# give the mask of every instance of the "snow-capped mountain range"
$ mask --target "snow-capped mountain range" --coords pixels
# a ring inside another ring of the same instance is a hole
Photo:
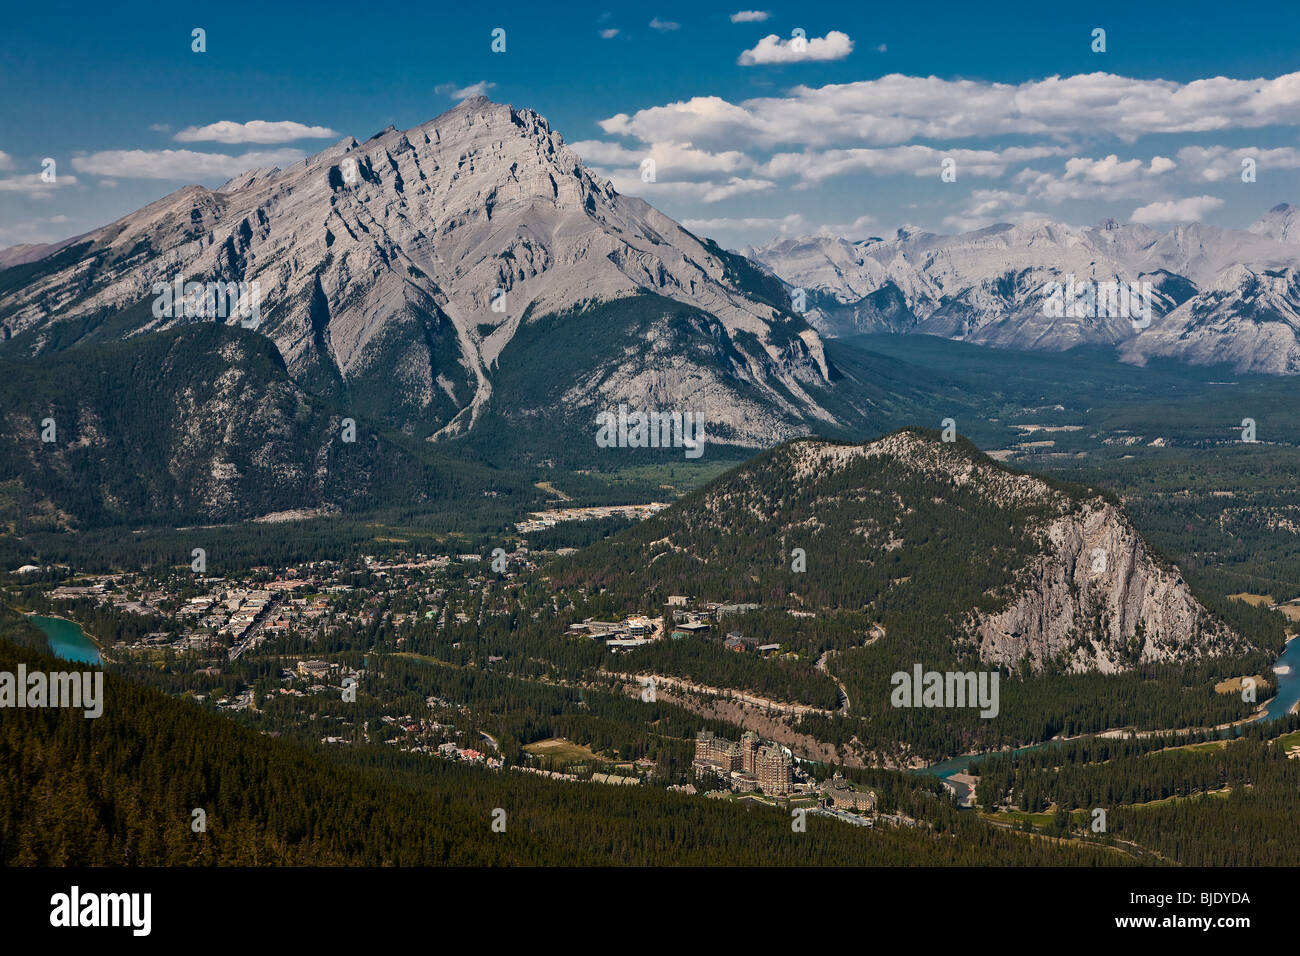
[[[1196,364],[1230,363],[1238,372],[1300,373],[1300,208],[1282,203],[1243,231],[1198,224],[1182,225],[1163,233],[1144,225],[1107,221],[1083,230],[1046,220],[993,226],[949,237],[904,226],[891,238],[856,241],[827,237],[788,239],[743,250],[794,289],[804,289],[809,323],[827,336],[873,331],[920,332],[1000,347],[1061,350],[1084,344],[1114,345],[1122,359],[1139,365],[1158,355]],[[1055,284],[1117,284],[1150,290],[1152,314],[1145,320],[1112,308],[1051,309],[1047,303]]]

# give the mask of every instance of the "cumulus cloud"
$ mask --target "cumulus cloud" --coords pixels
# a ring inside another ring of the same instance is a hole
[[[0,151],[0,170],[9,170],[14,168],[14,163],[11,157],[3,151]]]
[[[697,234],[709,234],[719,232],[778,232],[783,235],[796,234],[805,229],[805,224],[802,216],[796,213],[781,217],[710,218],[700,219],[683,219],[682,226]]]
[[[191,126],[176,133],[173,139],[178,142],[217,142],[227,144],[241,144],[245,143],[266,144],[289,142],[304,139],[337,138],[341,135],[330,128],[321,126],[310,126],[290,121],[271,122],[255,120],[244,123],[223,121],[200,127]]]
[[[649,26],[653,29],[662,32],[674,31],[680,29],[680,23],[669,21],[662,21],[656,17],[650,21]]]
[[[738,196],[767,191],[774,188],[776,184],[770,181],[732,176],[720,182],[658,179],[652,183],[643,183],[638,170],[618,170],[609,177],[616,191],[650,200],[667,198],[694,201],[710,204]]]
[[[618,35],[620,31],[618,28],[609,28],[607,29],[603,29],[600,33],[601,39],[611,39]]]
[[[1062,147],[1010,147],[1002,150],[938,149],[929,146],[914,145],[876,149],[861,148],[799,153],[777,153],[760,169],[766,175],[776,177],[796,175],[805,183],[815,183],[840,174],[866,172],[883,175],[902,174],[924,177],[930,176],[939,177],[942,159],[949,158],[955,160],[959,176],[996,177],[1003,175],[1010,165],[1063,154],[1066,150]]]
[[[434,88],[435,93],[445,95],[454,100],[461,100],[476,96],[486,95],[487,91],[495,87],[497,83],[489,81],[479,81],[463,87],[453,83],[438,84]]]
[[[829,31],[825,37],[815,38],[793,37],[785,41],[773,33],[765,37],[752,49],[743,51],[737,61],[740,66],[765,65],[812,61],[835,61],[846,57],[853,51],[853,42],[847,34],[839,31]]]
[[[1134,210],[1130,217],[1131,222],[1147,224],[1200,221],[1204,215],[1224,205],[1224,200],[1211,196],[1203,195],[1175,200],[1151,203]]]
[[[75,185],[79,182],[75,176],[67,174],[58,174],[54,182],[47,182],[42,179],[40,173],[29,174],[0,178],[0,192],[20,193],[29,198],[38,199],[47,199],[54,195],[55,190]]]
[[[120,178],[198,181],[219,178],[230,178],[251,169],[275,166],[285,167],[303,158],[304,152],[294,149],[247,152],[237,156],[193,151],[192,150],[110,150],[72,158],[72,165],[78,172]]]
[[[732,23],[764,22],[769,19],[770,13],[765,11],[749,10],[742,10],[730,15],[730,19]]]
[[[1300,72],[1269,79],[1236,80],[1219,77],[1189,82],[1139,79],[1098,72],[1009,84],[891,74],[876,79],[817,87],[797,86],[782,96],[762,97],[734,103],[717,96],[696,97],[610,117],[599,124],[608,134],[633,136],[646,141],[685,139],[707,148],[714,145],[775,147],[791,143],[819,147],[900,144],[919,137],[946,141],[977,136],[1034,135],[1058,137],[1107,134],[1127,142],[1151,133],[1200,133],[1231,129],[1300,124]]]
[[[997,189],[975,189],[962,202],[959,210],[945,217],[941,223],[943,227],[953,232],[968,232],[1003,222],[1024,222],[1044,218],[1038,213],[1024,211],[1024,207],[1029,203],[1030,197],[1023,193]]]
[[[1180,164],[1197,179],[1207,182],[1216,182],[1241,175],[1243,160],[1251,159],[1255,161],[1257,171],[1270,169],[1279,170],[1300,168],[1300,150],[1290,147],[1266,149],[1251,147],[1233,149],[1223,146],[1190,146],[1180,149],[1177,155]]]
[[[1103,159],[1095,160],[1085,157],[1074,157],[1066,161],[1065,179],[1079,178],[1103,184],[1131,181],[1143,172],[1143,162],[1137,158],[1121,162],[1116,154],[1111,154]]]
[[[1066,161],[1063,175],[1032,169],[1021,170],[1013,180],[1024,187],[1028,195],[1052,203],[1075,200],[1097,200],[1112,201],[1128,199],[1150,198],[1161,177],[1175,169],[1178,165],[1168,157],[1154,156],[1147,162],[1137,158],[1122,160],[1115,153],[1100,159],[1085,157],[1072,157]]]
[[[596,167],[606,167],[623,164],[637,163],[648,154],[643,150],[636,150],[613,142],[597,140],[584,140],[568,143],[569,147],[576,152],[586,165]]]
[[[733,173],[752,166],[750,158],[739,151],[726,151],[715,153],[695,149],[688,143],[667,142],[650,144],[640,149],[627,148],[620,144],[590,139],[569,144],[586,164],[601,168],[623,165],[639,165],[646,158],[655,160],[657,176],[678,179],[721,173]]]

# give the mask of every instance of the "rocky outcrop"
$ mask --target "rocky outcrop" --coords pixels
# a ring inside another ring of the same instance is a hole
[[[1229,628],[1211,618],[1192,595],[1176,569],[1156,559],[1121,510],[1100,499],[1092,499],[1052,519],[1041,531],[1042,553],[1020,573],[1017,588],[1002,611],[973,616],[969,626],[981,658],[990,663],[1040,670],[1050,660],[1069,671],[1118,672],[1140,663],[1186,661],[1244,650],[1244,644]]]

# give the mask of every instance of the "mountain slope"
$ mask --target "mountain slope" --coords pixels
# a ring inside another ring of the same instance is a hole
[[[585,337],[585,362],[570,372],[568,398],[592,411],[623,401],[644,408],[660,401],[705,413],[728,439],[762,445],[837,421],[825,404],[832,375],[817,334],[788,309],[781,287],[738,257],[700,240],[639,199],[621,196],[589,174],[561,138],[537,113],[475,98],[412,130],[387,129],[361,144],[351,137],[288,168],[250,171],[215,190],[189,186],[70,244],[13,254],[13,266],[0,272],[0,321],[8,357],[39,355],[81,341],[105,341],[195,321],[194,317],[155,314],[155,283],[233,281],[259,284],[260,330],[274,341],[291,375],[306,389],[420,437],[463,435],[480,421],[489,405],[542,416],[551,410],[537,390],[498,395],[495,382],[500,364],[519,360],[521,329],[550,317],[578,317],[654,295],[675,305],[639,327],[636,342],[594,331]],[[649,377],[637,374],[647,352],[666,342],[673,361],[657,360]],[[523,364],[546,362],[548,339],[535,335]],[[672,331],[681,315],[698,330],[683,338]]]
[[[424,448],[409,449],[360,420],[355,427],[355,441],[344,441],[344,417],[294,384],[270,341],[252,331],[207,324],[91,348],[82,347],[23,362],[0,361],[0,485],[19,523],[75,528],[139,521],[230,521],[291,509],[356,510],[391,503],[429,502],[471,493],[489,484],[486,473],[436,460]],[[46,419],[53,419],[52,442],[42,441]]]
[[[556,572],[557,580],[621,592],[694,593],[706,599],[851,610],[865,607],[881,615],[920,613],[946,619],[954,648],[1010,669],[1119,672],[1147,663],[1195,660],[1247,650],[1246,642],[1204,611],[1175,569],[1154,556],[1116,503],[1092,491],[1067,487],[999,466],[966,443],[944,443],[932,434],[908,430],[860,446],[813,440],[796,441],[759,456],[640,525],[573,558]],[[792,571],[795,547],[806,552],[807,571]]]
[[[582,785],[410,754],[381,746],[309,750],[242,725],[198,705],[122,679],[111,672],[104,675],[105,709],[97,720],[63,708],[14,708],[0,724],[0,862],[7,866],[422,866],[615,865],[635,861],[649,866],[1006,864],[1022,866],[1114,862],[1113,855],[1005,834],[969,817],[954,820],[938,836],[928,828],[851,828],[834,821],[809,819],[807,834],[792,832],[789,814],[766,808],[739,814],[731,804],[653,787]],[[0,607],[0,670],[52,670],[55,659],[30,649],[38,635],[9,608]],[[194,808],[205,809],[208,830],[198,835],[191,830]],[[503,833],[492,827],[500,808],[509,813]]]

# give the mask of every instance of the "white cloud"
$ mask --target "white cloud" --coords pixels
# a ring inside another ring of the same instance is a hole
[[[1033,169],[1024,169],[1013,178],[1015,182],[1024,186],[1027,195],[1053,203],[1068,201],[1114,201],[1130,199],[1150,199],[1161,178],[1176,168],[1177,164],[1167,157],[1155,156],[1148,163],[1136,158],[1121,161],[1115,153],[1103,158],[1072,157],[1066,161],[1064,174],[1059,177],[1052,173]]]
[[[1174,169],[1177,165],[1168,157],[1154,156],[1146,166],[1140,159],[1120,160],[1116,154],[1112,154],[1100,160],[1083,157],[1075,157],[1067,160],[1065,179],[1081,179],[1104,185],[1110,185],[1136,181],[1145,177],[1161,175]]]
[[[229,178],[251,169],[275,166],[285,167],[303,158],[304,152],[294,149],[243,153],[237,156],[169,149],[165,150],[109,150],[73,158],[72,165],[78,172],[122,178],[196,181],[217,178]]]
[[[647,156],[647,151],[629,148],[617,143],[599,140],[585,140],[568,143],[569,147],[577,153],[586,166],[599,167],[631,163],[638,163]]]
[[[655,161],[657,177],[677,179],[723,173],[733,173],[752,166],[752,162],[745,154],[735,151],[715,153],[695,149],[688,143],[654,143],[639,149],[628,148],[616,143],[589,139],[570,144],[586,164],[598,168],[631,164],[639,166],[647,157]]]
[[[1110,184],[1131,181],[1140,176],[1143,170],[1143,162],[1137,158],[1121,162],[1116,154],[1111,154],[1103,159],[1095,160],[1085,157],[1073,157],[1066,161],[1065,179],[1079,178],[1101,184]]]
[[[476,96],[486,95],[487,91],[498,85],[494,82],[484,80],[461,87],[453,83],[438,84],[434,88],[435,93],[448,96],[452,99],[457,101]]]
[[[662,21],[655,17],[648,23],[651,28],[661,32],[674,31],[680,29],[680,23],[669,21]]]
[[[798,213],[780,217],[722,218],[696,219],[684,219],[681,224],[689,230],[696,233],[771,231],[779,231],[782,235],[795,234],[805,230],[806,226],[802,216]]]
[[[176,133],[174,141],[187,143],[200,142],[217,142],[227,144],[241,144],[245,143],[266,144],[282,143],[305,139],[339,138],[340,134],[330,128],[321,126],[310,126],[290,121],[267,121],[256,120],[245,123],[223,121],[200,127],[191,126]]]
[[[618,28],[609,28],[601,31],[600,36],[604,39],[611,39],[618,35],[620,31]]]
[[[714,186],[701,197],[703,202],[710,203],[719,201],[736,196],[765,191],[775,187],[775,183],[766,180],[746,179],[739,177],[731,177],[726,183]]]
[[[832,61],[845,58],[852,52],[853,42],[847,34],[839,31],[831,31],[821,38],[794,38],[783,40],[774,34],[764,37],[753,49],[743,51],[737,61],[739,65],[764,65],[811,61]]]
[[[920,145],[874,149],[862,148],[799,153],[776,153],[761,169],[764,175],[775,177],[797,175],[805,184],[819,182],[830,177],[847,173],[866,172],[881,175],[903,174],[921,177],[939,177],[942,159],[949,158],[955,159],[958,176],[995,177],[1003,175],[1010,165],[1058,155],[1065,152],[1064,147],[1011,147],[1001,150],[941,149]]]
[[[980,136],[1023,135],[1067,136],[1107,134],[1127,142],[1151,133],[1181,133],[1300,124],[1300,72],[1269,79],[1236,80],[1221,77],[1184,83],[1093,73],[1008,84],[890,74],[876,79],[818,87],[796,86],[783,96],[761,97],[734,104],[717,96],[698,97],[610,117],[599,124],[609,134],[634,136],[644,141],[688,140],[704,148],[797,144],[819,147],[900,144],[920,137],[941,141]]]
[[[764,22],[769,19],[770,13],[765,11],[749,10],[742,10],[730,15],[730,19],[732,23]]]
[[[1202,147],[1198,146],[1189,146],[1178,150],[1178,161],[1185,170],[1204,182],[1217,182],[1229,178],[1241,176],[1243,159],[1254,159],[1258,171],[1300,168],[1300,150],[1290,147],[1263,149],[1252,147],[1233,149],[1223,146]]]
[[[29,198],[40,199],[49,199],[57,189],[78,184],[77,177],[67,174],[58,174],[54,182],[47,182],[41,179],[41,172],[0,178],[0,192],[11,192],[22,193]]]
[[[943,227],[953,232],[965,232],[977,230],[1002,222],[1027,222],[1045,218],[1039,213],[1024,210],[1030,198],[1022,193],[1004,190],[976,189],[963,201],[961,210],[947,216],[941,222]]]
[[[0,151],[0,170],[10,170],[14,168],[14,163],[11,157],[3,151]]]
[[[1203,195],[1176,200],[1151,203],[1134,210],[1130,217],[1131,222],[1144,224],[1200,221],[1205,214],[1224,205],[1224,200],[1211,196]]]
[[[724,181],[717,182],[657,179],[654,183],[642,182],[639,169],[615,170],[609,177],[616,191],[622,194],[636,196],[652,202],[666,198],[712,203],[737,196],[766,191],[775,188],[776,184],[768,180],[750,179],[733,176]]]

